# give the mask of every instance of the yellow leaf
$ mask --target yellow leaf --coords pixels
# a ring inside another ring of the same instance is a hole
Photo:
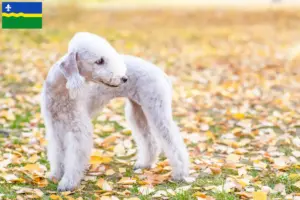
[[[61,192],[62,195],[67,196],[71,194],[73,192],[69,191],[64,191],[66,192]]]
[[[46,187],[48,184],[48,180],[46,179],[40,178],[37,180],[33,182],[35,183],[39,186],[37,187]]]
[[[243,113],[235,113],[234,115],[233,113],[233,118],[237,120],[240,120],[245,118],[245,114]]]
[[[297,182],[293,184],[293,185],[297,187],[298,188],[300,188],[300,181]]]
[[[300,174],[290,174],[289,177],[291,179],[296,179],[300,178]]]
[[[253,192],[253,200],[267,200],[267,194],[266,193],[261,191],[256,191],[258,192]]]
[[[100,164],[105,163],[103,164],[110,163],[112,159],[112,158],[107,156],[103,156],[100,152],[96,152],[94,153],[93,153],[90,159],[90,164]]]
[[[28,171],[32,171],[30,172],[35,171],[43,171],[43,169],[37,164],[28,164],[24,166],[23,169]]]
[[[62,198],[60,196],[52,194],[51,196],[50,194],[50,199],[55,200],[62,200]]]
[[[215,142],[216,141],[216,137],[215,136],[211,131],[207,131],[206,133],[206,137],[209,139],[211,139]]]
[[[248,185],[247,181],[246,181],[243,179],[236,179],[236,180],[243,188],[247,186]]]
[[[124,129],[122,132],[122,134],[127,135],[131,135],[131,130],[129,129]]]
[[[132,184],[136,183],[136,180],[134,179],[132,179],[128,177],[122,177],[118,182],[118,184],[122,184],[127,185],[128,184]]]
[[[34,155],[30,157],[27,161],[29,162],[27,163],[36,163],[39,158],[40,157],[36,154],[34,154]]]
[[[8,111],[4,110],[0,112],[0,117],[1,117],[5,118],[10,121],[14,121],[16,119],[14,114],[13,114],[11,110]]]

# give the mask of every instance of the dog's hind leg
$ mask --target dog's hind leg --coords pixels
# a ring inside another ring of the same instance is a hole
[[[144,113],[140,105],[131,100],[127,100],[126,106],[125,108],[126,118],[130,127],[132,130],[132,134],[135,140],[137,147],[138,150],[137,155],[137,160],[135,164],[134,169],[145,168],[150,168],[155,161],[157,157],[159,152],[159,148],[154,136],[151,132],[150,128],[148,124]]]
[[[67,124],[65,124],[68,128],[64,140],[65,155],[64,166],[64,174],[58,186],[58,191],[62,191],[73,190],[79,185],[81,180],[88,165],[93,144],[92,137],[92,125],[90,121],[88,116],[79,112],[77,113],[73,112],[74,116],[77,116]]]
[[[158,97],[156,98],[152,97],[153,102],[148,102],[149,104],[142,107],[148,121],[151,127],[154,131],[156,137],[160,142],[173,170],[172,175],[174,180],[183,180],[189,173],[189,158],[187,150],[182,137],[177,126],[174,122],[172,118],[171,100],[162,99]]]

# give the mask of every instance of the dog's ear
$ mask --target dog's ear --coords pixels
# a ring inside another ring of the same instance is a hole
[[[81,91],[84,85],[84,77],[82,77],[79,73],[78,64],[77,66],[78,57],[78,53],[76,52],[71,52],[67,54],[60,65],[60,68],[63,74],[67,80],[66,87],[69,90],[69,94],[71,99],[75,99],[77,96]]]

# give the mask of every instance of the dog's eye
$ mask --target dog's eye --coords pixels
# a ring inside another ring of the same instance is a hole
[[[97,65],[101,65],[105,64],[105,62],[104,58],[102,58],[100,59],[95,62]]]

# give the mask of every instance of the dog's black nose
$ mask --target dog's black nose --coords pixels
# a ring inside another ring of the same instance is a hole
[[[125,76],[121,78],[122,82],[125,83],[127,82],[128,78]]]

